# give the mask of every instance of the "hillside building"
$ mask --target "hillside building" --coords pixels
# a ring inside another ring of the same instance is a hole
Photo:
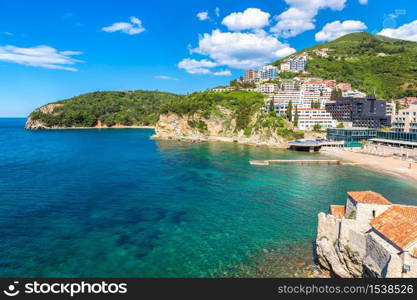
[[[258,74],[257,70],[250,69],[245,71],[245,75],[244,80],[247,82],[254,82],[257,77],[257,73]]]
[[[398,132],[417,132],[417,105],[410,105],[408,108],[399,110],[398,114],[394,116],[393,117],[391,127],[392,125],[392,130]]]

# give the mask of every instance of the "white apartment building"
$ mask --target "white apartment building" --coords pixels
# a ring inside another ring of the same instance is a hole
[[[265,84],[260,84],[255,90],[259,92],[268,94],[272,94],[278,91],[279,90],[279,86],[276,84],[267,83]]]
[[[392,128],[393,131],[402,132],[417,132],[417,105],[410,105],[410,107],[405,109],[399,110],[397,115],[393,116],[391,124]]]
[[[293,116],[294,117],[297,111],[299,118],[327,118],[332,119],[332,115],[324,109],[310,108],[298,108],[298,106],[296,110],[295,107],[292,112]]]
[[[320,108],[324,109],[327,102],[329,102],[331,97],[331,91],[321,91],[288,90],[284,91],[279,91],[274,94],[269,96],[269,100],[274,102],[274,108],[278,115],[285,114],[291,101],[293,107],[302,108],[311,108],[313,103],[320,102]]]
[[[315,80],[317,81],[312,80],[314,81],[306,81],[301,85],[301,89],[307,91],[326,91],[331,93],[332,89],[328,87],[327,86],[323,81]]]
[[[281,86],[281,90],[299,91],[301,88],[302,83],[301,81],[296,79],[291,79],[293,80],[286,80],[282,81]]]
[[[361,92],[356,90],[353,91],[346,91],[342,92],[342,96],[345,97],[364,98],[367,96],[366,93]]]
[[[261,81],[266,81],[271,80],[276,78],[278,73],[279,72],[277,67],[271,65],[267,65],[258,70],[257,75],[258,79]]]
[[[299,118],[298,121],[298,128],[302,130],[309,131],[314,129],[314,126],[318,124],[323,129],[335,127],[337,126],[337,121],[331,118]]]
[[[388,116],[392,116],[396,115],[396,106],[395,102],[387,102],[386,105],[386,115]]]
[[[283,62],[285,63],[281,63],[280,68],[281,71],[286,71],[286,72],[290,71],[290,64],[287,62]]]
[[[294,120],[295,115],[298,114],[298,128],[302,130],[312,130],[316,124],[320,125],[322,129],[329,128],[337,126],[337,121],[332,118],[331,114],[324,109],[304,108],[297,108],[298,109],[293,109],[292,114]]]

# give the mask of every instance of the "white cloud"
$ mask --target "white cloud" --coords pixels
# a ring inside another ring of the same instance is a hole
[[[319,42],[322,41],[331,41],[336,39],[344,35],[355,32],[359,32],[368,28],[363,22],[354,20],[348,20],[343,22],[337,21],[332,22],[325,25],[320,32],[315,33],[315,40]]]
[[[231,76],[232,74],[230,70],[220,70],[222,71],[213,72],[212,74],[216,76]]]
[[[82,52],[74,51],[59,51],[49,46],[38,46],[30,48],[21,48],[10,45],[0,46],[0,61],[9,62],[30,66],[39,67],[50,69],[59,69],[71,71],[77,71],[77,69],[69,66],[82,61],[76,59],[70,56],[83,54]]]
[[[204,12],[200,12],[197,14],[197,18],[201,21],[209,20],[210,19],[207,11],[202,11]]]
[[[228,29],[234,31],[238,31],[248,29],[260,29],[265,27],[269,25],[270,14],[265,12],[257,8],[249,8],[242,12],[233,13],[227,16],[223,19],[222,24],[228,27]]]
[[[319,11],[323,9],[328,9],[340,11],[345,7],[346,0],[283,0],[289,5],[288,9],[276,17],[277,23],[270,31],[276,33],[280,36],[287,38],[295,36],[304,32],[315,28],[315,18]]]
[[[380,32],[378,34],[393,38],[403,39],[404,40],[417,41],[417,20],[414,21],[410,23],[406,24],[405,24],[397,28],[386,28],[384,29]]]
[[[158,75],[153,77],[156,79],[163,80],[179,80],[176,78],[164,75]]]
[[[359,0],[359,2],[361,5],[365,5],[368,4],[368,0]]]
[[[203,74],[219,76],[230,76],[231,74],[230,70],[213,71],[210,69],[218,66],[218,64],[212,61],[210,61],[206,59],[198,60],[187,58],[181,61],[178,65],[179,69],[184,69],[187,73],[192,74]]]
[[[132,16],[130,19],[130,23],[128,22],[117,22],[112,24],[112,25],[105,27],[102,28],[103,31],[108,32],[115,32],[120,31],[127,34],[132,35],[139,34],[146,30],[145,29],[142,24],[142,22],[139,18]]]
[[[218,18],[220,15],[220,9],[221,8],[217,7],[215,9],[215,14]]]
[[[286,44],[281,43],[274,37],[262,31],[254,33],[228,32],[222,32],[219,30],[214,30],[211,34],[207,33],[200,37],[198,48],[191,49],[190,53],[196,53],[210,57],[217,66],[228,66],[232,68],[242,69],[259,67],[260,66],[293,53],[295,50]]]
[[[185,69],[188,73],[193,74],[210,74],[211,72],[209,69],[217,66],[217,64],[211,61],[204,59],[199,61],[194,59],[186,58],[181,61],[177,66],[181,69]]]

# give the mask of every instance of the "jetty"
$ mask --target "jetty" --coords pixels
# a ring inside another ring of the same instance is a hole
[[[283,164],[293,164],[308,165],[315,164],[338,165],[342,164],[340,160],[251,160],[249,161],[250,165],[264,166],[268,166],[272,163]]]

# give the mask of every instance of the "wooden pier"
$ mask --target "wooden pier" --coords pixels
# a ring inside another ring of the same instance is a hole
[[[267,166],[271,164],[271,163],[284,164],[298,164],[303,165],[320,164],[333,165],[337,165],[341,164],[340,160],[251,160],[249,161],[250,165]]]

